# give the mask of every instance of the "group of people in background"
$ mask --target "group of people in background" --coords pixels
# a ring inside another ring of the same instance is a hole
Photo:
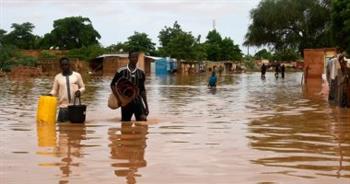
[[[284,80],[285,74],[285,65],[283,64],[278,63],[274,65],[275,71],[275,76],[277,80],[279,78],[279,74],[281,74],[281,76]],[[261,78],[264,79],[266,78],[266,72],[270,66],[268,66],[264,64],[262,64],[261,69]]]
[[[329,92],[328,99],[330,103],[344,108],[346,107],[350,108],[350,63],[349,61],[341,51],[338,51],[338,53],[335,57],[331,58],[327,61],[326,74],[327,81],[329,86]]]

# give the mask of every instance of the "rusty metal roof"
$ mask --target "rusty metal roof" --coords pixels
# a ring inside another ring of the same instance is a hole
[[[128,58],[128,54],[105,54],[98,56],[95,58],[100,58],[111,57],[115,57]]]

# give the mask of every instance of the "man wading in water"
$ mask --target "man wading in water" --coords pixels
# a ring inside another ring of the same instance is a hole
[[[211,88],[216,88],[217,80],[216,74],[214,70],[212,73],[212,74],[209,79],[208,83],[208,87]]]
[[[148,105],[146,96],[145,83],[145,73],[140,69],[136,65],[138,61],[139,53],[137,52],[129,52],[129,64],[126,66],[119,69],[116,73],[111,83],[111,88],[115,95],[115,88],[119,80],[123,78],[129,81],[139,89],[139,93],[136,95],[135,99],[130,102],[130,103],[126,105],[121,107],[122,121],[130,121],[134,113],[136,121],[146,121],[149,113]]]
[[[80,97],[81,93],[85,91],[85,86],[82,79],[81,75],[79,73],[72,71],[69,59],[67,58],[61,58],[59,61],[60,67],[62,71],[62,72],[56,75],[54,79],[53,87],[49,95],[57,96],[58,98],[59,108],[59,112],[57,121],[60,122],[65,122],[69,120],[68,113],[68,105],[72,104],[73,98],[74,100],[74,94],[76,97]]]

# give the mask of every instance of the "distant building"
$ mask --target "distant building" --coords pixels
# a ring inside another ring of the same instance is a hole
[[[113,74],[120,68],[127,65],[129,61],[128,56],[128,54],[103,54],[91,60],[90,61],[90,68],[94,74],[104,75]],[[143,52],[139,56],[138,64],[137,65],[140,69],[144,70],[146,74],[150,74],[150,62],[145,61],[145,57]]]
[[[206,61],[205,63],[206,67],[206,71],[210,71],[209,72],[215,69],[215,70],[219,70],[221,68],[223,69],[222,73],[223,72],[227,73],[235,71],[237,68],[237,63],[236,65],[234,61]]]
[[[168,57],[166,58],[162,57],[146,56],[145,57],[145,61],[150,62],[154,62],[155,64],[155,74],[158,75],[166,75],[170,73],[173,73],[177,71],[177,65],[176,60]]]
[[[184,74],[193,73],[199,73],[201,70],[201,66],[202,64],[198,62],[192,61],[179,61],[180,65],[179,67],[181,71],[181,73],[186,73]]]
[[[270,61],[266,59],[262,59],[260,60],[255,60],[255,64],[258,66],[264,65],[262,64],[269,65],[270,63]]]
[[[328,59],[333,57],[336,56],[336,49],[334,48],[324,48],[322,49],[304,49],[304,71],[305,79],[309,78],[313,78],[321,80],[322,76],[322,74],[325,74],[326,68],[326,63]]]

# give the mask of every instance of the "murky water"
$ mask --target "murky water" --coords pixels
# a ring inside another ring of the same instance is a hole
[[[36,124],[35,119],[38,95],[47,93],[51,87],[51,78],[21,79],[0,78],[0,183],[142,183],[292,183],[350,183],[350,110],[336,108],[328,105],[323,94],[319,94],[321,84],[310,82],[308,87],[303,90],[300,84],[301,73],[291,73],[283,80],[275,80],[272,73],[268,75],[266,80],[262,81],[257,73],[251,74],[229,75],[219,77],[220,84],[216,91],[207,89],[206,84],[207,76],[203,75],[194,76],[148,77],[147,86],[151,114],[147,123],[120,124],[120,110],[114,111],[107,108],[106,103],[109,92],[110,77],[85,79],[87,86],[87,90],[82,101],[88,105],[87,121],[84,125],[74,124]]]

